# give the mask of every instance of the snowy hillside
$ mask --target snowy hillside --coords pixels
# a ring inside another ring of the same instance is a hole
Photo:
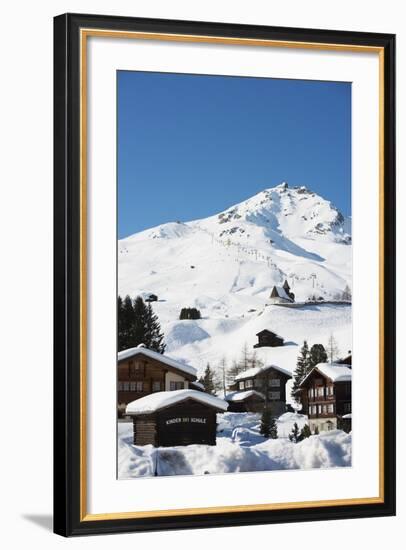
[[[272,285],[280,285],[287,279],[298,302],[315,295],[330,301],[347,286],[351,287],[351,224],[331,203],[304,187],[290,188],[284,182],[209,218],[187,222],[173,222],[140,232],[118,242],[118,291],[121,296],[153,293],[159,296],[153,307],[160,320],[167,345],[166,353],[179,360],[191,363],[201,372],[208,360],[214,367],[224,355],[228,360],[237,358],[245,342],[251,349],[256,340],[256,333],[265,328],[272,330],[283,336],[288,344],[282,348],[261,348],[257,354],[290,370],[294,368],[299,345],[306,339],[311,343],[327,343],[329,335],[333,333],[343,354],[351,348],[351,306],[328,304],[292,309],[268,304]],[[179,321],[181,307],[197,307],[201,312],[203,319]]]

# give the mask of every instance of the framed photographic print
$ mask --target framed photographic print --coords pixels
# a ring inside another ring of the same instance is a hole
[[[55,365],[54,502],[55,532],[64,536],[150,530],[206,527],[394,515],[395,505],[395,36],[382,34],[67,14],[54,18],[55,86]]]

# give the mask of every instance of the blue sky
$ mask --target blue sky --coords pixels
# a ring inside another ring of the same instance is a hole
[[[331,201],[346,215],[351,214],[351,87],[349,83],[153,73],[118,71],[118,238],[124,237],[144,229],[175,220],[187,221],[212,215],[265,189],[286,180],[291,186],[304,185]]]

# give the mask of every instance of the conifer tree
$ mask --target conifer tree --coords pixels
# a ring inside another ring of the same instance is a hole
[[[119,327],[121,327],[121,332],[119,335],[119,351],[133,347],[133,331],[134,315],[133,304],[131,299],[129,295],[127,295],[122,303],[121,310],[121,320],[119,323]]]
[[[289,439],[291,442],[298,443],[300,440],[300,431],[297,423],[295,422],[291,432],[289,435]]]
[[[278,433],[276,421],[274,417],[272,417],[270,422],[269,437],[271,439],[277,439],[278,437]]]
[[[271,414],[269,409],[265,407],[264,408],[261,417],[260,427],[259,430],[260,434],[267,438],[269,437],[270,428],[270,424]]]
[[[311,436],[311,433],[310,428],[308,424],[305,424],[300,433],[300,439],[302,440]]]
[[[341,296],[341,299],[345,301],[351,301],[352,297],[352,295],[350,287],[347,285],[346,285],[343,292]]]
[[[164,342],[164,336],[161,331],[161,327],[157,316],[154,312],[150,303],[146,306],[145,317],[145,328],[144,343],[146,347],[152,350],[162,354],[164,353],[166,346]]]
[[[203,384],[205,391],[206,392],[212,395],[216,394],[215,393],[215,388],[214,373],[211,368],[209,363],[207,363],[204,373],[204,374],[199,380],[199,382]]]
[[[260,432],[264,437],[269,438],[271,433],[271,428],[272,416],[271,411],[269,407],[264,407],[261,418],[260,428]]]
[[[141,344],[145,344],[147,348],[148,346],[145,341],[146,337],[147,323],[147,308],[141,296],[137,296],[133,303],[133,317],[132,340],[132,345],[129,347],[135,347]]]
[[[325,348],[322,344],[314,344],[311,348],[309,353],[308,362],[308,372],[318,364],[327,362],[328,358]]]
[[[308,346],[307,341],[304,341],[303,345],[300,351],[300,354],[297,360],[297,364],[296,368],[294,372],[294,379],[291,394],[294,399],[296,399],[297,395],[296,393],[300,385],[300,384],[307,374],[309,370],[309,350]]]

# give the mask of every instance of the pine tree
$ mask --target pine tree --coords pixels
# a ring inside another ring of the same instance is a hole
[[[264,407],[261,418],[260,428],[259,430],[261,435],[262,435],[267,438],[271,438],[271,432],[272,420],[273,420],[270,408],[266,407]],[[275,421],[273,421],[273,424],[275,424]]]
[[[311,433],[310,428],[308,424],[305,424],[300,433],[300,440],[302,440],[311,436]]]
[[[311,348],[309,353],[308,364],[308,372],[318,364],[327,362],[328,357],[325,349],[322,344],[314,344]]]
[[[204,376],[199,379],[199,382],[203,384],[206,393],[213,395],[215,394],[215,389],[214,374],[211,368],[209,363],[207,363],[206,368],[204,372]]]
[[[352,299],[352,295],[350,287],[347,284],[341,296],[341,299],[345,301],[351,301]]]
[[[134,346],[133,341],[133,331],[134,315],[133,304],[131,298],[127,295],[121,303],[121,307],[118,312],[120,318],[118,323],[119,327],[119,335],[118,339],[119,345],[118,344],[119,351],[130,348]]]
[[[297,399],[297,391],[302,381],[305,377],[309,371],[309,350],[308,345],[306,340],[304,343],[300,351],[300,354],[297,360],[297,364],[296,368],[294,372],[294,379],[291,394],[293,399]]]
[[[157,316],[154,312],[150,303],[146,306],[145,317],[145,326],[144,343],[146,347],[152,350],[162,354],[164,353],[166,346],[164,342],[164,336],[161,332],[161,327]]]
[[[117,343],[118,351],[122,351],[124,349],[123,344],[123,335],[124,331],[123,320],[123,301],[121,297],[122,296],[118,296],[117,301]]]
[[[300,440],[300,433],[299,428],[297,423],[295,422],[291,432],[289,435],[289,439],[291,442],[298,443]]]
[[[201,311],[196,308],[182,308],[179,317],[180,320],[201,319]]]
[[[147,321],[147,307],[144,302],[141,296],[138,296],[133,303],[133,324],[131,338],[132,336],[132,345],[129,347],[135,347],[140,344],[144,344],[148,347],[146,340]]]
[[[269,433],[269,438],[272,439],[277,439],[278,437],[278,433],[276,421],[274,417],[271,418]]]

